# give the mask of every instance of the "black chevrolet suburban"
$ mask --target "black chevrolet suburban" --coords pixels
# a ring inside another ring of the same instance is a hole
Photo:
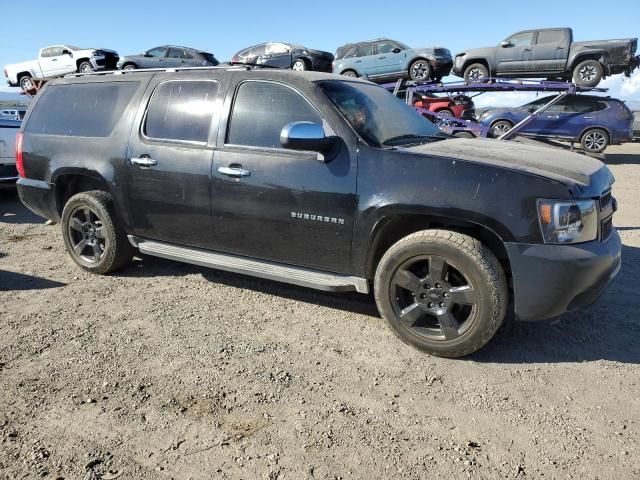
[[[381,87],[365,81],[312,72],[294,72],[240,67],[212,68],[75,75],[49,82],[32,102],[17,140],[18,191],[24,204],[38,214],[60,222],[65,245],[72,259],[86,271],[105,274],[126,266],[136,252],[328,291],[373,292],[380,312],[401,340],[432,354],[456,358],[474,352],[490,340],[511,308],[517,320],[546,319],[594,302],[620,269],[621,241],[611,222],[617,204],[611,194],[613,176],[602,162],[568,152],[489,139],[451,139]]]

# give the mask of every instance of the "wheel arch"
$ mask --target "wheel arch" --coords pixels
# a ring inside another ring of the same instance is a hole
[[[605,60],[606,60],[604,51],[584,51],[576,54],[573,58],[570,64],[569,70],[572,74],[576,66],[580,63],[586,60],[594,60],[598,62],[602,65],[603,69],[606,69],[606,65]]]
[[[445,229],[469,235],[479,240],[493,252],[499,260],[507,276],[511,279],[511,271],[509,258],[504,242],[513,240],[508,232],[497,233],[494,229],[474,221],[462,218],[454,218],[427,213],[405,212],[382,216],[374,225],[371,235],[367,252],[365,272],[367,278],[373,278],[378,264],[385,252],[395,243],[408,235],[422,230],[433,229]]]
[[[610,127],[606,127],[599,125],[592,125],[585,127],[582,129],[577,137],[578,141],[581,141],[582,137],[590,130],[596,130],[596,129],[605,131],[608,137],[609,142],[611,142],[612,136],[612,134],[609,128]]]
[[[349,66],[351,67],[343,68],[339,74],[342,75],[346,74],[345,73],[350,71],[355,72],[358,77],[361,77],[361,75],[357,70],[356,68]]]
[[[477,63],[484,65],[487,69],[489,73],[489,75],[493,75],[494,71],[488,59],[480,57],[476,57],[476,58],[469,59],[465,61],[461,70],[463,75],[467,68],[471,65]]]
[[[110,185],[99,172],[83,168],[68,168],[57,171],[52,178],[51,182],[55,185],[55,191],[56,211],[60,217],[65,204],[69,198],[78,193],[94,190],[99,190],[111,193]]]
[[[86,61],[90,62],[90,58],[86,57],[84,57],[76,60],[76,70],[79,70],[80,66],[80,64]]]

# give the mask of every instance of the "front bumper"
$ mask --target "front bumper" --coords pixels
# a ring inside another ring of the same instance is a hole
[[[614,228],[608,239],[604,242],[596,241],[572,245],[526,244],[506,243],[513,277],[515,319],[524,321],[541,320],[556,317],[568,311],[588,306],[596,301],[620,270],[621,264],[621,239]]]
[[[56,209],[56,201],[52,185],[46,182],[23,178],[19,178],[17,182],[17,190],[22,203],[32,211],[44,218],[59,221],[60,219]]]
[[[452,61],[450,60],[438,61],[440,60],[434,60],[429,62],[433,71],[433,78],[440,78],[448,76],[451,71],[452,65]]]
[[[111,54],[107,54],[103,55],[91,56],[90,61],[94,70],[116,70],[119,60],[119,56]]]

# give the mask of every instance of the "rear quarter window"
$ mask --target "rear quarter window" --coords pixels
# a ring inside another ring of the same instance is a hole
[[[115,82],[111,83],[90,83],[50,86],[43,91],[25,127],[25,133],[38,134],[89,137],[106,137],[110,135],[139,86],[139,82]]]

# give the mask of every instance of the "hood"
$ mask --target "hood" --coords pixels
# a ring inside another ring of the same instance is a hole
[[[613,177],[606,166],[600,161],[587,156],[554,148],[510,141],[503,141],[480,138],[474,139],[457,138],[406,148],[407,152],[429,155],[480,163],[522,171],[527,173],[552,179],[568,186],[577,185],[582,192],[590,196],[598,196],[613,183]],[[593,180],[597,175],[600,185],[592,185]],[[591,192],[589,187],[596,187],[597,192]]]
[[[447,57],[451,58],[451,52],[447,48],[443,47],[433,46],[435,47],[430,47],[414,48],[403,51],[408,53],[410,52],[419,55],[428,55],[440,57]]]
[[[464,56],[464,55],[472,57],[493,57],[494,54],[497,47],[493,47],[484,47],[469,49],[463,51],[456,54],[455,57]]]

